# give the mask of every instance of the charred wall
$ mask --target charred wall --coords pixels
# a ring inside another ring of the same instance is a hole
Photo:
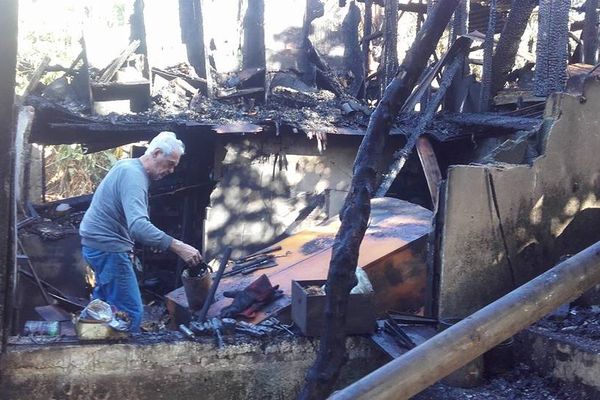
[[[457,317],[466,316],[551,267],[563,256],[577,252],[600,239],[600,233],[597,228],[600,221],[600,160],[597,156],[600,140],[597,130],[599,123],[600,83],[588,80],[584,89],[585,96],[558,94],[549,99],[546,107],[545,122],[540,133],[542,154],[530,165],[486,165],[454,166],[449,169],[443,213],[443,228],[440,255],[439,314],[443,317]]]

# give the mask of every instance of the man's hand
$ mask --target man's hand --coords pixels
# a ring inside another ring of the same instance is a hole
[[[203,259],[199,251],[195,248],[174,238],[171,244],[170,249],[172,251],[185,261],[189,265],[194,266],[200,263]]]

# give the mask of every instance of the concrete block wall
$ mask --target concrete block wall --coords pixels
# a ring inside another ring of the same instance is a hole
[[[313,362],[319,342],[303,338],[277,338],[266,341],[247,341],[217,349],[210,337],[198,342],[164,339],[150,343],[127,343],[78,345],[10,346],[0,361],[0,396],[3,400],[26,399],[30,400],[65,399],[126,399],[130,400],[177,399],[223,400],[228,399],[294,399],[303,384],[306,370]],[[343,369],[339,384],[343,387],[382,365],[386,359],[367,338],[354,337],[348,339],[349,361]]]

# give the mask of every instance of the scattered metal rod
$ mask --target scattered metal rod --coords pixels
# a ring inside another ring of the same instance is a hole
[[[215,294],[226,267],[232,251],[231,247],[226,247],[221,263],[214,279],[208,294],[205,300],[198,319],[200,322],[204,322],[210,306],[212,305]]]
[[[183,324],[180,324],[179,326],[179,330],[187,337],[192,339],[195,338],[194,332],[188,328],[188,327]]]
[[[273,245],[268,247],[251,254],[248,255],[235,260],[233,261],[236,262],[240,262],[249,260],[260,255],[268,254],[277,251],[281,250],[283,248],[279,245]]]
[[[400,328],[391,316],[388,315],[387,319],[385,322],[385,326],[395,339],[402,345],[408,348],[408,349],[412,349],[416,347],[416,343]]]
[[[392,318],[396,323],[410,324],[417,325],[437,325],[438,321],[437,319],[415,315],[406,314],[393,311],[389,311],[388,316]]]

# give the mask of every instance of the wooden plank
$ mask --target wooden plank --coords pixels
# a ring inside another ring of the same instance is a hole
[[[98,80],[101,83],[105,83],[110,82],[116,73],[123,64],[129,57],[132,54],[136,51],[140,44],[140,40],[134,40],[122,51],[120,55],[109,64],[106,68],[104,72]]]
[[[43,60],[34,72],[27,86],[22,95],[22,98],[24,98],[35,90],[41,78],[45,72],[48,66],[50,61],[50,57],[44,56]]]
[[[442,176],[435,153],[428,138],[422,136],[417,139],[416,149],[424,172],[431,197],[434,211],[437,207],[439,198],[439,187],[442,180]]]

